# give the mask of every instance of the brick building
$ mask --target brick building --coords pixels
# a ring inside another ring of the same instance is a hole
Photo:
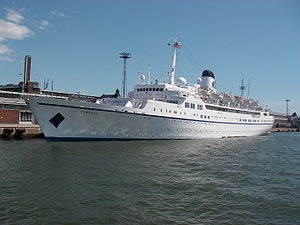
[[[0,125],[1,123],[8,124],[32,124],[36,123],[36,122],[29,107],[21,97],[21,93],[16,93],[4,91],[0,91]]]

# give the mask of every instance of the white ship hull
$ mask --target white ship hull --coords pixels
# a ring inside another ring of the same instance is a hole
[[[148,103],[149,108],[131,108],[106,104],[99,104],[88,102],[83,102],[45,97],[29,97],[29,104],[44,133],[45,137],[49,140],[103,140],[132,139],[189,139],[212,138],[233,137],[262,135],[268,133],[272,126],[272,122],[269,117],[261,118],[255,123],[229,119],[232,113],[224,113],[207,110],[203,110],[203,114],[210,115],[209,119],[203,119],[197,114],[175,115],[171,113],[159,110],[159,105],[155,102],[156,111],[149,112],[152,104]],[[251,115],[244,115],[235,113],[233,117],[250,118]]]

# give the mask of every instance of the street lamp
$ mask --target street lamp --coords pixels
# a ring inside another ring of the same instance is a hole
[[[286,101],[285,99],[286,103],[286,114],[288,118],[289,115],[289,106],[288,105],[290,101],[288,98]]]

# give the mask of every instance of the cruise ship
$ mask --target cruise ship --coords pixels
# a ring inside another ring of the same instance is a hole
[[[209,70],[204,70],[201,77],[197,78],[194,85],[188,85],[184,77],[175,78],[177,49],[182,46],[176,39],[173,44],[169,45],[173,48],[171,68],[168,82],[145,82],[145,75],[140,75],[141,81],[124,97],[120,97],[118,90],[115,95],[92,99],[85,99],[60,98],[52,96],[26,96],[26,99],[43,131],[47,140],[127,140],[150,139],[190,139],[213,138],[223,138],[262,135],[269,133],[273,123],[273,119],[268,110],[263,109],[257,101],[239,96],[223,93],[217,93],[216,88],[215,75]]]

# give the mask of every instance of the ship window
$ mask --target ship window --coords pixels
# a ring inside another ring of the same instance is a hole
[[[191,105],[187,102],[185,102],[185,107],[188,108],[189,108],[189,105]]]
[[[175,114],[177,114],[177,111],[174,111]]]
[[[145,91],[145,88],[143,88],[143,91]]]
[[[163,88],[160,88],[160,91],[163,91]]]
[[[197,105],[197,109],[199,110],[203,110],[203,105]]]
[[[152,88],[149,88],[149,91],[152,91]]]
[[[205,120],[206,119],[206,115],[204,115]]]
[[[156,91],[159,91],[159,88],[156,88]]]
[[[146,88],[146,91],[148,91],[148,88]]]
[[[200,118],[203,118],[203,115],[200,115]]]
[[[210,119],[210,116],[208,116],[208,119]]]
[[[154,110],[155,112],[155,107]]]
[[[191,108],[194,109],[195,109],[195,104],[191,103]]]

